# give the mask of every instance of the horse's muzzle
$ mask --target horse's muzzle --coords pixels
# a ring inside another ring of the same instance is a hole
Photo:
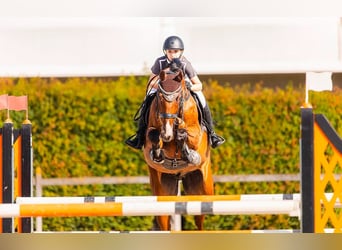
[[[161,137],[164,143],[165,142],[170,142],[172,141],[174,137],[173,134],[168,134],[164,131],[161,132]]]
[[[161,137],[164,142],[169,142],[173,140],[174,138],[174,133],[172,124],[168,121],[162,128],[161,133]]]

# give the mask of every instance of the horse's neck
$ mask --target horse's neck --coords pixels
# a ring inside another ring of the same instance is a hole
[[[193,96],[190,93],[190,97],[186,100],[184,100],[183,108],[182,113],[183,113],[182,115],[185,123],[192,124],[198,122],[198,113],[197,104]]]

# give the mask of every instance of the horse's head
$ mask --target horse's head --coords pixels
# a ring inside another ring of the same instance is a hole
[[[185,93],[187,90],[185,86],[185,81],[183,73],[180,69],[179,71],[175,72],[170,72],[161,71],[159,76],[160,80],[158,86],[158,91],[157,95],[158,103],[158,113],[159,119],[162,125],[161,130],[161,137],[164,142],[171,142],[174,138],[174,134],[175,126],[178,125],[182,118],[184,98]]]

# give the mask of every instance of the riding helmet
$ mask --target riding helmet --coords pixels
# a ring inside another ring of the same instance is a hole
[[[184,44],[182,40],[177,36],[169,36],[164,42],[163,46],[163,50],[165,51],[169,49],[175,49],[184,50]]]

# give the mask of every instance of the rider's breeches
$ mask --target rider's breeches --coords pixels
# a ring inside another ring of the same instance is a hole
[[[202,91],[194,91],[194,92],[200,101],[203,108],[207,107],[206,106],[206,100]]]
[[[152,88],[148,91],[147,95],[151,95],[157,92],[157,89],[156,88]]]
[[[202,91],[200,90],[198,91],[193,91],[193,94],[194,92],[200,101],[203,108],[207,107],[206,106],[206,100],[204,95]],[[185,80],[191,83],[191,85],[192,85],[191,81],[187,79]]]

